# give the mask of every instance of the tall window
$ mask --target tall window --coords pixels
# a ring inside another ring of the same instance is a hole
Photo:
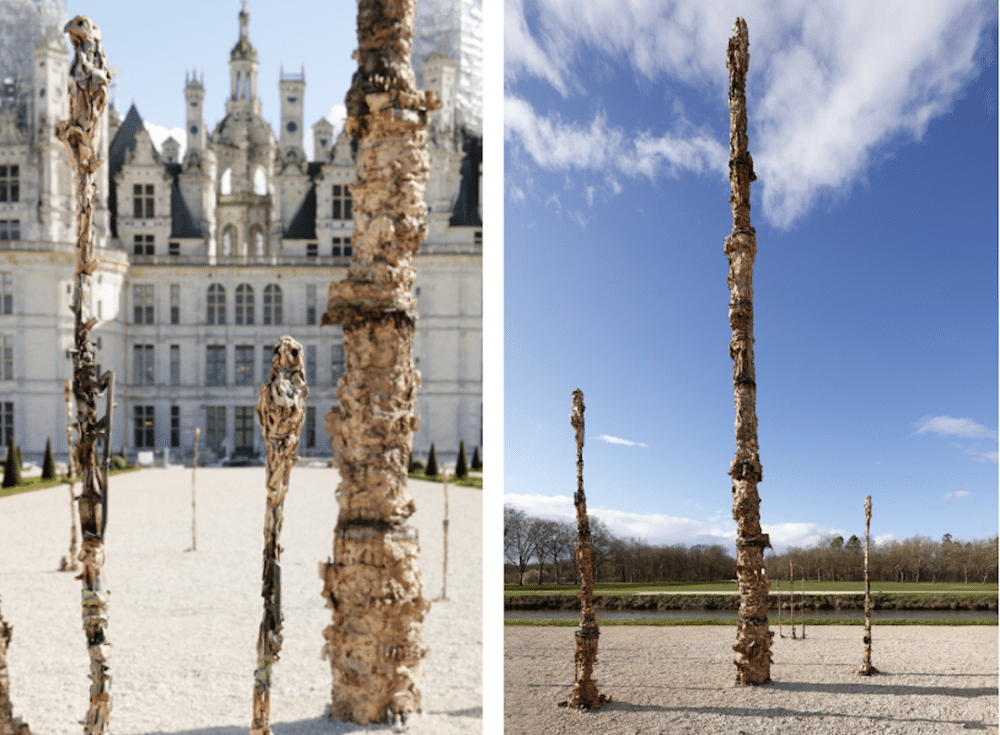
[[[254,176],[254,193],[258,195],[263,196],[267,194],[267,182],[265,173],[263,167],[258,166],[255,171]]]
[[[305,443],[306,447],[311,448],[315,447],[316,437],[316,420],[315,407],[309,406],[306,407],[305,426]]]
[[[231,169],[227,168],[222,175],[220,179],[220,194],[225,195],[230,195],[232,192],[232,173]]]
[[[234,427],[234,453],[242,455],[248,455],[252,453],[254,440],[254,427],[253,416],[255,408],[252,406],[235,406]]]
[[[170,324],[180,324],[180,284],[170,284]]]
[[[273,363],[274,347],[272,343],[271,345],[264,345],[262,349],[262,366],[263,370],[262,375],[262,382],[270,381],[270,373]]]
[[[217,452],[221,450],[223,443],[226,438],[226,411],[225,406],[208,406],[206,409],[206,442],[208,447]]]
[[[9,272],[0,273],[0,314],[11,314],[13,311],[13,275]]]
[[[212,325],[223,325],[226,323],[225,312],[225,290],[223,286],[219,284],[211,284],[207,293],[207,324]]]
[[[235,378],[234,383],[238,386],[250,386],[254,385],[254,346],[236,346],[235,351]]]
[[[352,247],[350,244],[350,238],[346,237],[334,237],[332,240],[332,246],[331,255],[335,257],[352,255]]]
[[[170,346],[170,384],[173,386],[179,386],[181,382],[180,379],[180,346],[175,344]]]
[[[133,371],[133,385],[154,385],[155,381],[154,366],[154,345],[142,345],[138,344],[134,346]]]
[[[11,220],[0,220],[0,241],[16,241],[21,239],[20,228],[20,221],[16,219]]]
[[[353,220],[352,205],[352,199],[347,185],[334,184],[333,187],[333,219],[338,220]]]
[[[318,244],[313,242],[310,243],[307,243],[306,249],[306,253],[307,257],[318,257]]]
[[[265,287],[263,301],[263,324],[268,325],[280,325],[283,323],[282,314],[282,293],[280,287],[275,284],[270,284]]]
[[[306,325],[315,325],[317,322],[317,300],[316,285],[307,285],[306,302]]]
[[[2,402],[0,405],[0,445],[7,446],[14,442],[14,406],[13,402]]]
[[[153,284],[137,284],[133,286],[133,297],[134,319],[135,324],[154,324],[154,288]]]
[[[317,348],[315,344],[305,345],[306,355],[306,381],[308,386],[315,386],[317,383],[316,376],[317,362],[316,364]]]
[[[331,369],[332,377],[332,385],[336,386],[340,375],[344,372],[345,353],[343,344],[332,344],[332,351]]]
[[[19,165],[0,165],[0,202],[15,202],[19,201]]]
[[[176,405],[172,405],[170,408],[171,412],[170,425],[170,447],[180,447],[180,407]]]
[[[155,206],[154,185],[141,185],[137,184],[133,186],[133,217],[138,219],[141,218],[151,218],[155,217]]]
[[[251,238],[254,248],[254,254],[259,257],[263,257],[265,248],[264,247],[265,239],[263,229],[256,225],[251,232]]]
[[[136,405],[134,408],[134,445],[138,448],[155,448],[155,421],[154,406],[144,406]]]
[[[134,255],[155,255],[155,242],[154,235],[150,234],[142,235],[143,234],[134,235]]]
[[[9,335],[2,335],[0,338],[0,367],[2,371],[0,374],[3,380],[14,380],[14,358],[13,337]]]
[[[236,288],[235,303],[235,323],[238,325],[250,325],[254,324],[254,295],[253,288],[248,284],[241,284]]]
[[[206,376],[206,385],[213,386],[222,386],[226,385],[226,349],[224,345],[207,345]]]

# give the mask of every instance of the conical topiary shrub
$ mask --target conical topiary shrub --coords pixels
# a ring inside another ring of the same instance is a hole
[[[438,473],[437,461],[434,443],[432,442],[425,472],[426,476],[436,476]]]
[[[55,477],[55,465],[51,445],[51,440],[47,439],[45,454],[43,463],[42,476],[43,479],[51,479]]]
[[[13,487],[20,483],[21,479],[20,472],[16,459],[16,449],[14,444],[9,444],[7,456],[4,469],[4,476],[2,484],[3,487]]]
[[[464,443],[464,441],[460,441],[460,446],[455,469],[455,476],[459,478],[465,477],[468,473]]]
[[[18,474],[18,480],[20,483],[21,477],[21,473],[23,470],[23,464],[21,452],[19,445],[15,444],[14,446],[15,458]]]
[[[475,447],[471,462],[470,468],[474,471],[478,471],[482,469],[482,463],[479,455],[478,448],[479,447]]]

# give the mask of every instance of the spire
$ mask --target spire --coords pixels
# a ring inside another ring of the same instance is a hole
[[[242,8],[239,16],[240,28],[240,41],[248,41],[249,27],[249,13],[247,9],[247,0],[242,0]]]

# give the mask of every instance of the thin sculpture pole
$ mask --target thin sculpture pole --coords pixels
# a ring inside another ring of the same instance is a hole
[[[806,635],[805,628],[806,625],[805,620],[804,609],[805,587],[805,576],[804,574],[800,581],[801,585],[800,604],[800,615],[802,622],[802,639],[805,639]]]
[[[794,609],[795,605],[794,596],[794,579],[793,562],[789,559],[790,585],[790,594],[789,598],[790,616],[790,623],[792,631],[792,636],[793,640],[797,638],[794,620]]]
[[[762,468],[758,454],[755,375],[753,345],[753,295],[752,274],[756,245],[755,232],[750,223],[750,184],[755,178],[752,159],[748,149],[745,82],[749,61],[747,26],[743,18],[738,17],[727,50],[727,66],[729,73],[731,206],[733,218],[732,232],[724,241],[729,264],[728,281],[731,293],[729,315],[732,332],[730,354],[734,362],[733,377],[736,418],[736,454],[731,464],[733,515],[737,523],[737,575],[740,597],[735,663],[737,684],[763,684],[770,681],[771,647],[772,634],[767,619],[769,584],[763,558],[764,549],[770,546],[769,537],[761,531],[757,485],[762,480]]]
[[[871,660],[872,648],[871,625],[871,605],[870,582],[869,555],[870,523],[872,511],[871,495],[867,495],[865,503],[866,529],[864,559],[865,581],[865,619],[864,648],[864,657],[863,662],[858,672],[859,675],[870,676],[880,672],[873,666]]]
[[[334,623],[325,629],[324,656],[330,660],[333,680],[330,718],[363,724],[385,722],[404,724],[411,714],[421,710],[422,659],[428,650],[422,641],[423,619],[430,606],[422,594],[417,532],[405,524],[416,508],[407,486],[408,459],[419,420],[414,412],[420,377],[413,364],[412,349],[417,304],[412,292],[416,274],[413,255],[427,235],[425,187],[429,171],[427,112],[440,106],[433,94],[418,91],[410,60],[415,18],[415,0],[358,0],[358,67],[346,98],[346,133],[357,138],[356,179],[350,186],[354,204],[353,256],[346,280],[331,284],[323,324],[340,323],[343,327],[346,362],[336,390],[342,416],[333,442],[342,448],[338,462],[341,481],[336,494],[339,506],[332,560],[321,566],[325,595]]]
[[[442,591],[439,599],[442,601],[448,601],[446,591],[448,552],[449,506],[448,495],[448,471],[445,467],[443,470],[443,486],[444,508],[443,531],[443,572]]]
[[[192,465],[191,499],[192,515],[192,526],[191,530],[192,536],[192,545],[189,551],[196,551],[196,471],[198,460],[198,451],[200,440],[200,427],[196,427],[194,437],[194,453]]]
[[[260,389],[257,413],[266,449],[267,499],[264,526],[263,578],[262,595],[264,599],[264,610],[257,645],[258,658],[253,695],[253,720],[249,735],[269,735],[271,674],[282,645],[281,626],[280,532],[283,520],[283,503],[288,490],[291,470],[296,465],[300,433],[305,413],[305,401],[308,391],[305,379],[302,347],[296,340],[285,334],[275,344],[270,379]]]
[[[60,567],[61,571],[78,571],[80,567],[76,558],[78,537],[77,532],[75,485],[76,479],[76,470],[73,443],[73,431],[74,427],[72,405],[72,380],[66,379],[64,383],[64,395],[67,413],[67,427],[68,465],[69,487],[71,518],[71,539],[69,555],[61,560]]]
[[[75,315],[75,338],[73,390],[77,407],[77,442],[74,455],[80,472],[81,490],[78,505],[82,538],[81,563],[83,618],[90,659],[90,703],[84,726],[84,735],[98,735],[106,732],[112,704],[108,663],[110,645],[106,639],[108,592],[104,579],[104,537],[108,516],[108,473],[110,461],[111,411],[113,404],[113,372],[96,377],[95,350],[88,333],[98,320],[91,316],[92,297],[91,282],[97,263],[94,253],[93,213],[98,201],[96,171],[103,162],[98,155],[99,120],[106,106],[110,72],[102,47],[100,30],[88,17],[77,16],[65,26],[74,48],[69,85],[70,120],[58,124],[56,135],[65,144],[76,181],[77,229],[74,307]],[[98,421],[96,399],[102,390],[107,390],[107,414]],[[103,467],[97,468],[96,443],[99,438],[104,444]]]
[[[593,592],[594,578],[590,528],[583,482],[584,406],[582,390],[576,389],[573,393],[571,424],[574,428],[577,451],[577,490],[573,497],[576,509],[578,534],[576,545],[576,557],[581,579],[581,589],[577,595],[581,603],[581,622],[576,632],[575,665],[575,683],[568,701],[570,707],[598,710],[608,697],[599,693],[593,675],[593,669],[597,659],[599,632],[593,602]]]

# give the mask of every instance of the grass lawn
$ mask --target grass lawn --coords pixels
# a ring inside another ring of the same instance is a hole
[[[593,590],[596,595],[632,595],[656,593],[700,593],[705,594],[723,592],[738,594],[736,582],[718,582],[686,584],[664,582],[640,584],[596,583]],[[998,593],[997,583],[982,584],[976,583],[965,584],[957,583],[922,583],[872,582],[871,587],[873,594],[883,592],[937,593],[944,592],[957,592]],[[576,595],[579,590],[579,585],[520,585],[505,584],[504,594],[509,596],[524,595]],[[844,592],[864,593],[864,581],[851,582],[805,581],[805,593]],[[771,593],[785,592],[789,589],[787,579],[779,591],[776,581],[772,580]],[[795,592],[799,593],[803,587],[801,581],[795,580]]]
[[[60,475],[50,479],[43,479],[40,477],[25,479],[18,485],[11,487],[0,487],[0,497],[47,488],[62,484],[69,485],[69,480],[67,475]],[[117,470],[111,469],[109,474],[114,475],[135,471],[140,468],[132,466]]]
[[[600,627],[613,626],[653,626],[657,627],[678,626],[736,626],[736,616],[729,618],[656,618],[599,620]],[[970,625],[995,626],[999,623],[996,617],[944,619],[940,618],[920,619],[880,619],[876,616],[871,623],[877,626],[887,625],[906,626],[916,625],[927,626],[961,626]],[[580,621],[572,619],[542,619],[536,620],[514,619],[505,619],[505,626],[517,627],[577,627]],[[807,618],[804,624],[808,627],[836,625],[864,626],[864,620],[856,618]],[[796,621],[796,625],[801,625],[803,621]]]
[[[456,478],[453,474],[449,474],[448,481],[449,485],[455,485],[483,490],[483,478],[480,476],[475,476],[468,475],[463,478]],[[439,474],[431,476],[425,475],[421,469],[408,474],[409,478],[432,482],[443,483],[444,479],[443,475]]]

